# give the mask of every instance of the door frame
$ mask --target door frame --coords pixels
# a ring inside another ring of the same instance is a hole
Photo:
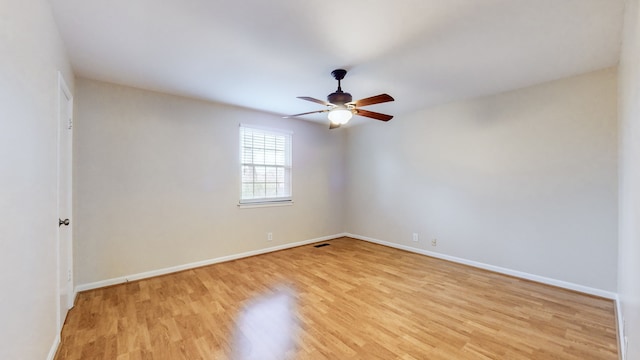
[[[73,185],[73,96],[61,72],[58,70],[57,135],[57,207],[57,214],[59,219],[69,218],[73,220],[73,199],[72,193]],[[68,232],[66,249],[62,249],[62,238],[59,225],[56,234],[57,273],[56,280],[56,307],[58,331],[62,330],[66,316],[66,311],[63,315],[61,309],[64,305],[67,310],[72,308],[75,300],[73,272],[73,221],[70,226],[66,226],[64,230]],[[63,214],[61,210],[61,191],[63,185],[67,188],[66,192],[68,213]],[[65,277],[67,281],[66,288],[67,304],[61,304],[62,291],[61,285]],[[67,172],[66,176],[62,175],[62,155],[68,163],[66,168]],[[62,264],[63,258],[61,251],[66,251],[66,264]],[[63,114],[62,102],[66,100],[66,114]],[[61,184],[61,179],[66,179],[66,185]],[[69,131],[64,137],[63,131]],[[57,225],[58,219],[55,219]]]

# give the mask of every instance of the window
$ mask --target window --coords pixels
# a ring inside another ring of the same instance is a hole
[[[268,203],[281,202],[291,202],[292,197],[291,184],[291,132],[240,125],[240,132],[241,193],[240,204]]]

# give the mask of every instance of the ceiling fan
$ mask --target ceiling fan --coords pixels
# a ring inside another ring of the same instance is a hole
[[[341,81],[345,76],[347,71],[343,69],[336,69],[330,73],[338,82],[338,87],[336,91],[327,96],[327,101],[320,100],[310,97],[301,96],[297,98],[328,106],[326,109],[285,116],[287,118],[317,113],[323,113],[328,112],[328,118],[330,121],[330,129],[335,129],[347,123],[354,114],[383,121],[387,121],[392,120],[393,116],[361,109],[360,107],[393,101],[395,99],[387,94],[382,94],[354,101],[353,102],[351,94],[342,91],[341,86]]]

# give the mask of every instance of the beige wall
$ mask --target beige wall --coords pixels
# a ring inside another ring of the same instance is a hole
[[[453,103],[398,117],[386,124],[374,122],[349,129],[347,139],[347,231],[358,235],[610,292],[616,292],[617,234],[617,186],[616,69],[608,69],[502,94]],[[420,240],[417,244],[411,240],[412,233],[419,233]],[[430,245],[433,238],[437,238],[437,247]]]
[[[628,353],[626,359],[640,359],[640,2],[636,0],[626,1],[626,13],[623,37],[623,48],[621,58],[619,78],[620,88],[620,169],[619,173],[620,185],[620,220],[618,288],[622,310],[622,314],[626,323],[624,336],[628,338]]]
[[[445,105],[398,118],[386,124],[374,122],[342,131],[328,131],[325,126],[209,103],[82,79],[77,80],[76,111],[76,278],[79,285],[336,234],[342,231],[615,293],[616,289],[617,239],[617,186],[616,69],[609,69],[507,93]],[[237,128],[241,122],[294,130],[294,207],[251,209],[238,209]],[[266,242],[266,232],[274,232],[274,242]],[[410,241],[413,232],[420,234],[420,243]],[[432,238],[438,238],[437,248],[429,245]],[[344,190],[343,176],[348,180]]]
[[[58,70],[62,72],[69,86],[73,89],[73,77],[64,49],[51,13],[50,2],[43,0],[7,1],[1,0],[0,5],[0,287],[2,291],[0,298],[0,359],[45,359],[54,345],[57,333],[56,279],[57,203],[57,98]]]
[[[74,229],[76,247],[75,258],[77,284],[84,284],[216,258],[336,234],[343,232],[343,168],[344,132],[330,131],[323,125],[297,120],[284,119],[263,113],[78,78],[76,99],[75,154],[75,201],[76,225]],[[293,206],[245,209],[238,209],[239,183],[239,123],[252,124],[293,131]],[[273,232],[273,241],[266,242],[266,232]]]

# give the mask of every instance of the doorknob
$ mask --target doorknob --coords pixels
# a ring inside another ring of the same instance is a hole
[[[63,220],[61,219],[59,219],[59,226],[63,225],[68,226],[70,224],[70,220],[68,218]]]

